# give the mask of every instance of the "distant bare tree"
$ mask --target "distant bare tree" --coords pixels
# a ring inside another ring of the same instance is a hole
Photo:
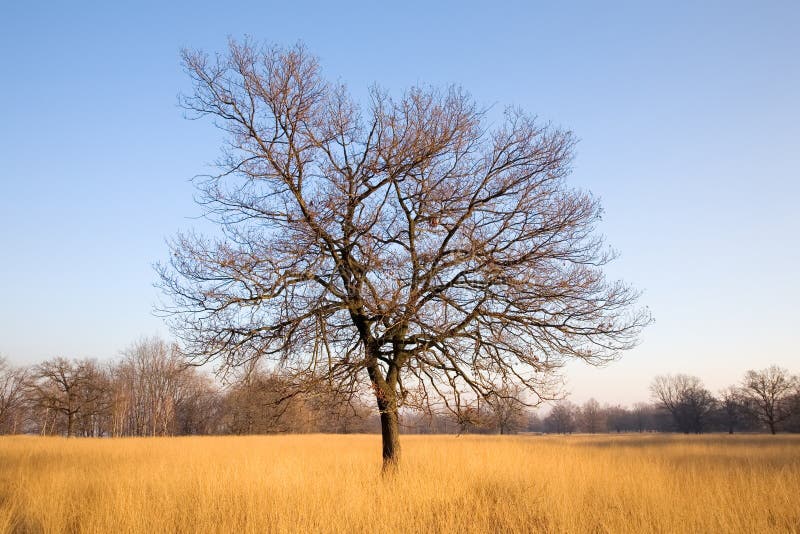
[[[173,427],[176,433],[180,435],[203,435],[219,433],[224,430],[224,405],[222,396],[210,377],[201,375],[195,368],[190,367],[183,370],[181,378],[181,386],[177,391],[175,398],[175,421]]]
[[[693,376],[679,374],[660,376],[656,377],[651,386],[651,391],[654,397],[672,416],[678,430],[685,433],[702,433],[705,429],[708,417],[716,407],[716,400],[713,396],[703,385],[700,379]]]
[[[544,423],[542,419],[538,414],[533,411],[528,411],[526,417],[526,431],[531,432],[540,433],[544,431],[545,427]]]
[[[511,384],[507,384],[498,387],[496,390],[487,400],[491,412],[489,418],[491,424],[501,435],[515,433],[525,426],[526,410],[526,404],[520,400],[523,393],[519,385]]]
[[[798,378],[790,374],[788,370],[777,366],[772,366],[759,371],[751,370],[747,372],[743,380],[741,389],[747,405],[760,422],[767,426],[772,434],[776,433],[780,424],[791,415],[790,402],[790,395],[797,387]]]
[[[792,432],[800,432],[800,378],[795,381],[795,387],[788,397],[787,401],[789,408],[790,414],[786,421],[783,424],[786,429]]]
[[[720,413],[722,417],[722,421],[729,434],[733,434],[736,429],[740,426],[746,402],[741,389],[734,386],[730,386],[721,390],[719,394]]]
[[[176,347],[158,338],[143,338],[133,344],[123,352],[123,359],[115,369],[115,401],[117,424],[121,424],[120,433],[130,435],[168,435],[175,432],[176,407],[180,397],[187,386],[188,372],[181,354]]]
[[[111,386],[107,369],[93,360],[80,361],[82,377],[78,387],[78,396],[82,400],[76,423],[78,434],[87,437],[98,437],[107,434],[110,404]]]
[[[77,428],[82,416],[94,413],[104,392],[103,388],[99,386],[97,364],[90,360],[68,360],[64,358],[54,358],[33,367],[27,389],[27,395],[42,418],[41,432],[45,434],[55,432],[59,416],[63,416],[63,431],[68,436],[75,436]]]
[[[655,409],[652,404],[641,402],[634,404],[631,410],[632,419],[634,424],[634,430],[641,433],[649,429],[653,429],[654,425],[654,411]]]
[[[112,367],[110,373],[109,418],[109,432],[111,436],[117,437],[125,435],[136,435],[134,429],[138,427],[135,423],[134,408],[135,396],[134,391],[135,385],[134,368],[123,361]]]
[[[581,431],[591,433],[605,432],[607,428],[606,414],[602,409],[597,399],[591,398],[584,403],[578,412],[578,420]]]
[[[545,427],[548,432],[564,434],[574,432],[576,425],[576,407],[571,403],[567,401],[562,401],[554,406],[549,415],[545,418],[544,423]]]
[[[228,427],[231,432],[237,434],[263,434],[285,432],[303,432],[311,430],[310,417],[306,414],[301,392],[290,381],[277,373],[263,372],[250,372],[230,389],[226,397],[226,406],[229,420]]]
[[[330,382],[316,382],[314,389],[303,394],[307,408],[307,414],[312,418],[314,431],[332,433],[348,433],[374,431],[374,425],[370,424],[371,411],[366,405],[361,397]]]
[[[369,413],[365,408],[361,399],[327,384],[316,382],[313,389],[309,389],[305,383],[298,383],[291,377],[275,371],[252,369],[237,380],[228,389],[224,399],[226,415],[226,425],[229,431],[236,434],[298,433],[309,432],[340,433],[363,432],[368,428]]]
[[[622,283],[607,283],[601,267],[613,258],[594,231],[601,211],[596,198],[566,186],[574,141],[570,133],[546,126],[517,110],[510,110],[501,125],[491,130],[484,114],[462,90],[412,89],[396,100],[375,88],[365,109],[354,102],[343,86],[324,81],[316,60],[300,46],[287,50],[231,42],[228,54],[211,60],[201,52],[185,51],[183,62],[196,87],[182,103],[195,116],[211,116],[229,136],[219,175],[197,182],[208,217],[222,226],[224,238],[212,239],[182,234],[173,241],[170,265],[160,267],[161,280],[171,302],[165,309],[188,354],[197,361],[218,360],[224,370],[244,365],[256,358],[274,359],[287,372],[358,388],[366,382],[373,394],[382,422],[384,469],[395,466],[399,458],[399,413],[407,398],[444,398],[454,411],[465,401],[494,396],[496,383],[515,382],[541,398],[550,395],[550,373],[570,357],[601,364],[633,346],[649,315],[632,308],[637,294]]]
[[[26,376],[25,370],[11,366],[6,359],[0,356],[0,433],[16,433],[21,416],[21,410],[24,399],[24,387]]]
[[[403,426],[405,431],[409,433],[426,434],[457,434],[463,430],[456,416],[448,410],[434,410],[432,409],[427,411],[412,411],[404,414]]]
[[[632,429],[631,425],[632,417],[630,410],[620,405],[607,405],[604,408],[608,430],[620,433],[624,431],[628,431]]]

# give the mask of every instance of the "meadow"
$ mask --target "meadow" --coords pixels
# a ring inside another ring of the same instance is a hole
[[[18,436],[0,438],[0,532],[365,532],[378,533],[405,532],[800,532],[800,436],[693,436],[671,435],[517,436],[403,436],[403,458],[400,473],[387,479],[380,476],[379,435],[289,435],[281,436],[77,439]]]

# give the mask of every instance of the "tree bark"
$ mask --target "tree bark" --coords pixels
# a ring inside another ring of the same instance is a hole
[[[377,401],[380,413],[382,437],[382,470],[383,474],[390,474],[398,469],[401,451],[399,437],[399,416],[396,398],[392,395],[379,395]]]

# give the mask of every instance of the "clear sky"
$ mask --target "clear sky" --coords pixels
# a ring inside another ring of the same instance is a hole
[[[158,298],[152,263],[166,258],[165,237],[198,224],[190,177],[206,171],[217,156],[222,135],[207,122],[186,121],[177,105],[177,93],[190,89],[177,57],[181,46],[223,51],[228,35],[288,44],[301,40],[321,58],[326,73],[360,95],[373,81],[395,92],[414,84],[460,84],[484,105],[516,105],[575,132],[580,139],[572,182],[600,196],[606,211],[601,230],[622,256],[607,271],[645,291],[642,297],[657,321],[643,333],[641,345],[603,370],[571,364],[565,374],[575,402],[594,396],[602,401],[627,403],[648,399],[648,385],[655,374],[681,372],[699,375],[713,391],[738,380],[745,370],[777,363],[800,373],[800,208],[800,4],[796,2],[515,2],[320,2],[187,3],[51,2],[26,1],[1,3],[0,64],[0,352],[17,364],[33,363],[54,356],[112,358],[139,336],[168,333],[151,309]]]

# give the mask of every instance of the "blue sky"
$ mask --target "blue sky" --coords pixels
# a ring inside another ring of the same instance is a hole
[[[566,384],[577,402],[592,396],[614,403],[648,400],[648,384],[656,373],[681,372],[699,375],[713,391],[739,379],[745,370],[776,363],[800,372],[800,329],[798,325],[800,242],[800,31],[800,4],[794,2],[467,3],[319,3],[138,3],[126,7],[114,2],[45,4],[33,1],[3,3],[0,9],[0,100],[3,112],[0,133],[0,353],[17,363],[30,363],[54,356],[112,358],[139,336],[168,333],[151,308],[159,297],[151,264],[166,257],[165,237],[198,224],[190,177],[207,171],[218,153],[222,135],[207,122],[186,121],[177,105],[177,94],[190,88],[177,58],[181,46],[223,51],[228,35],[288,44],[301,40],[321,59],[325,72],[360,96],[372,82],[395,92],[414,84],[461,84],[483,105],[516,105],[575,132],[580,139],[572,182],[601,198],[606,212],[601,230],[621,256],[608,270],[644,291],[642,299],[657,320],[642,336],[642,344],[605,369],[569,365]]]

